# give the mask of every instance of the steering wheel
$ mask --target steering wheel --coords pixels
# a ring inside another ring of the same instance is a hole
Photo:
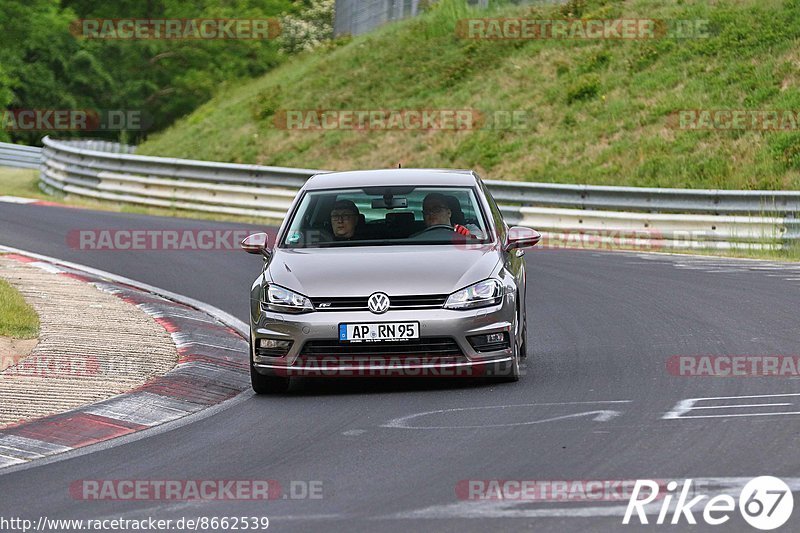
[[[450,225],[444,224],[436,224],[429,226],[418,233],[421,234],[432,230],[439,229],[447,229],[451,231],[455,231],[454,230]]]
[[[425,234],[431,231],[439,231],[446,230],[450,232],[454,232],[454,228],[449,225],[445,224],[435,224],[430,226],[429,226],[422,230],[410,236],[410,238],[414,238]]]

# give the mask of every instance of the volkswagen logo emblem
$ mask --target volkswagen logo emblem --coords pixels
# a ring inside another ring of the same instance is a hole
[[[386,312],[389,308],[390,303],[389,298],[385,293],[380,292],[376,292],[369,296],[368,301],[368,307],[370,311],[376,314],[381,314]]]

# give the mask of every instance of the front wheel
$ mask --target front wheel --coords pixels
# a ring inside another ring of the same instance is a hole
[[[497,364],[495,366],[492,378],[494,381],[502,383],[509,382],[515,382],[519,381],[521,373],[520,368],[519,354],[514,354],[511,361]]]
[[[529,350],[527,340],[527,316],[522,320],[523,324],[521,336],[522,338],[520,347],[519,351],[519,355],[520,359],[527,359]]]
[[[250,368],[251,386],[255,393],[260,395],[284,393],[288,391],[290,384],[290,378],[278,376],[266,376],[258,373],[253,364],[253,351],[251,343],[250,352]]]
[[[521,375],[520,364],[520,360],[523,356],[524,344],[524,336],[521,344],[517,344],[517,335],[513,334],[511,340],[514,347],[511,361],[497,364],[494,371],[495,380],[501,382],[515,382],[519,381]],[[517,316],[517,327],[519,327],[519,313]]]

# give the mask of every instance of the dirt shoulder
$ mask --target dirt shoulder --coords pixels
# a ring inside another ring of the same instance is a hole
[[[172,369],[177,362],[177,349],[169,333],[157,322],[140,308],[98,288],[93,284],[59,272],[45,265],[0,256],[0,277],[18,290],[40,317],[40,332],[38,342],[0,339],[0,347],[3,363],[0,367],[0,427],[22,421],[65,411],[102,400],[133,389]]]

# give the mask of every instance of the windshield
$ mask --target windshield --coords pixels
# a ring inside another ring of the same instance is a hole
[[[296,210],[282,241],[282,246],[292,248],[344,246],[428,244],[442,245],[489,242],[487,224],[474,190],[468,187],[370,187],[362,189],[344,189],[307,192]]]

